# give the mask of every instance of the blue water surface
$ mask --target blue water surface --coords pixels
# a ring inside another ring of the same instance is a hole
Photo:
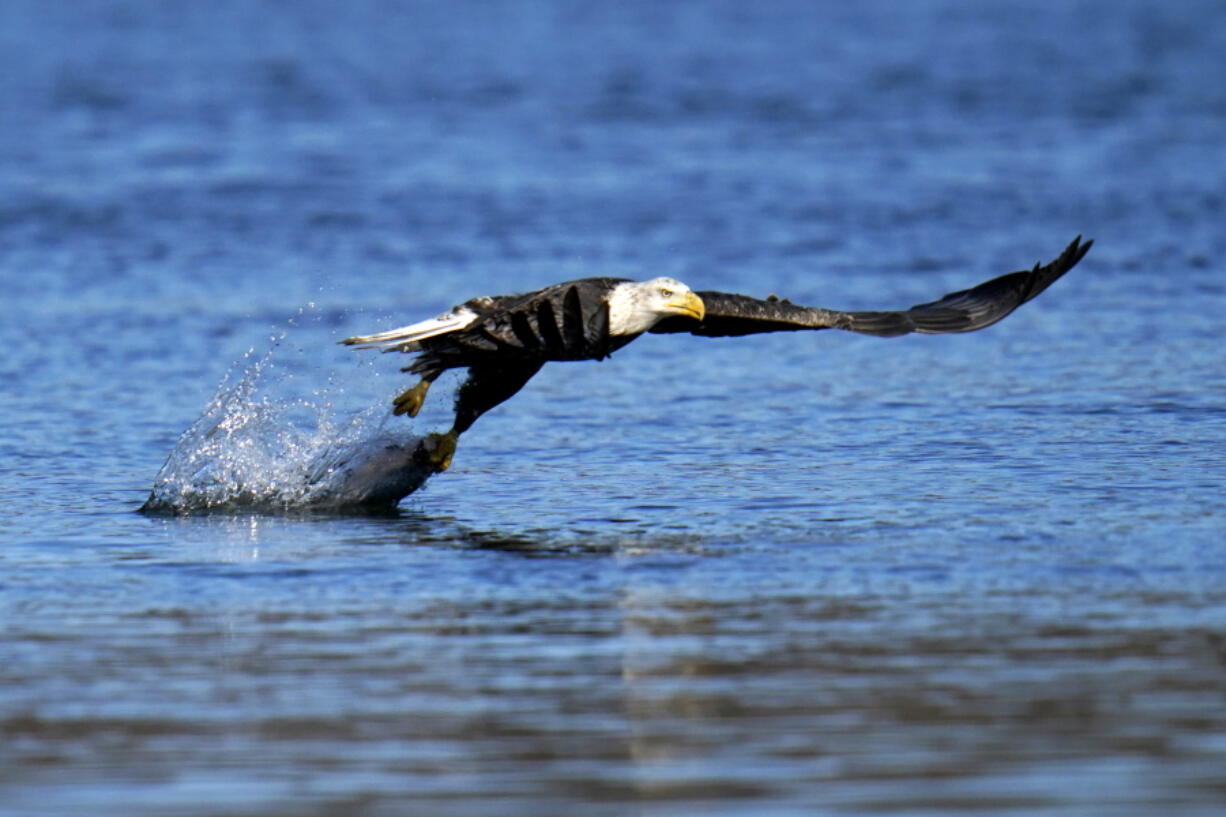
[[[126,815],[1217,815],[1226,804],[1226,359],[1222,346],[1226,277],[1226,11],[1218,1],[717,2],[163,2],[6,0],[0,7],[0,383],[0,815]],[[450,379],[413,423],[377,411],[408,384],[401,359],[337,347],[335,340],[429,317],[472,295],[521,291],[583,275],[674,276],[692,285],[838,308],[900,308],[1054,256],[1078,233],[1098,241],[1080,267],[999,326],[969,335],[880,339],[830,332],[731,339],[646,336],[603,363],[554,364],[464,436],[453,467],[386,515],[231,513],[151,517],[136,513],[168,455],[223,385],[260,373],[250,412],[266,423],[226,453],[275,474],[310,466],[314,441],[339,439],[359,416],[371,433],[418,434],[447,427]]]

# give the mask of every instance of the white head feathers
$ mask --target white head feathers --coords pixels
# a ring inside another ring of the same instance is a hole
[[[660,320],[669,316],[682,315],[701,320],[706,312],[701,299],[685,284],[672,278],[662,277],[643,282],[624,282],[614,287],[608,296],[609,312],[609,333],[614,336],[638,334],[649,330]]]

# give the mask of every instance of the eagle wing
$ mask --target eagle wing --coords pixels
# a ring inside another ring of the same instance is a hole
[[[701,322],[685,317],[669,317],[649,331],[656,333],[688,332],[695,335],[712,337],[733,336],[780,331],[818,330],[832,328],[885,337],[898,336],[914,332],[931,334],[969,332],[990,326],[1007,316],[1022,304],[1034,298],[1078,263],[1093,245],[1093,240],[1082,241],[1078,235],[1059,257],[1047,264],[1001,276],[971,288],[948,294],[938,300],[895,311],[844,311],[802,306],[773,297],[763,300],[736,294],[705,291],[698,292],[706,307],[706,316]]]

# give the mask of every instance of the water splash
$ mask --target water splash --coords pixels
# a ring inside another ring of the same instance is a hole
[[[337,372],[329,374],[326,386],[312,390],[308,396],[294,396],[296,360],[282,354],[283,332],[259,359],[231,371],[201,415],[180,438],[158,474],[142,512],[189,513],[224,510],[290,511],[294,510],[392,507],[404,496],[416,490],[436,471],[423,456],[423,439],[406,431],[385,428],[389,414],[385,399],[363,410],[345,412],[334,403],[346,390],[336,384]],[[253,349],[240,364],[251,360]],[[303,348],[319,349],[313,342]]]

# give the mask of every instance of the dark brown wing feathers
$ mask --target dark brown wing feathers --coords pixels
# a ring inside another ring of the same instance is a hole
[[[481,352],[495,352],[548,360],[576,360],[605,357],[609,353],[607,293],[623,279],[594,278],[563,283],[530,293],[470,301],[466,305],[478,312],[478,318],[467,328],[423,341],[422,348],[433,352],[446,354],[455,346],[455,354],[462,355],[464,349]]]
[[[706,306],[706,318],[700,323],[688,318],[671,318],[659,323],[650,331],[659,333],[686,332],[703,336],[735,336],[767,332],[811,330],[833,328],[886,337],[902,335],[914,332],[935,334],[976,331],[998,322],[1024,303],[1034,298],[1078,263],[1092,246],[1093,241],[1082,242],[1080,235],[1051,264],[1035,266],[1032,270],[1009,273],[971,288],[948,294],[939,300],[896,311],[841,311],[800,306],[774,298],[762,300],[742,295],[714,292],[697,292]]]

